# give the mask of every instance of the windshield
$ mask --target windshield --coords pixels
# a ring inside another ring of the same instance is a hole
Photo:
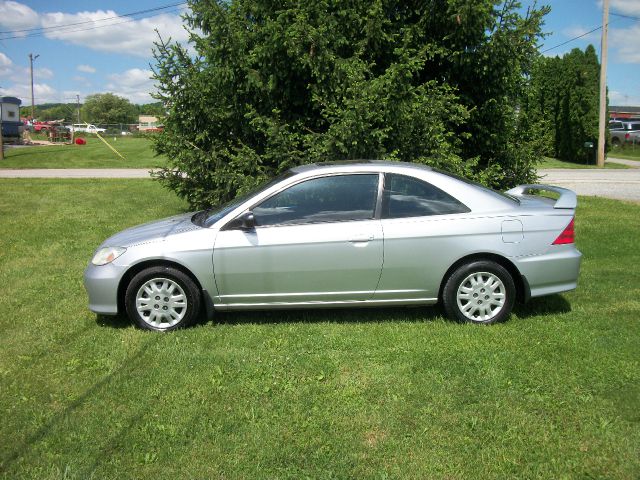
[[[210,208],[196,213],[191,219],[194,224],[205,227],[210,227],[222,218],[228,214],[249,198],[269,188],[273,185],[287,178],[291,177],[294,173],[290,171],[287,171],[282,174],[272,179],[268,180],[254,189],[244,194],[239,196],[224,204],[219,206]]]

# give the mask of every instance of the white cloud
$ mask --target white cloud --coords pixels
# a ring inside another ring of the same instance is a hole
[[[13,31],[39,27],[40,23],[39,15],[29,7],[20,3],[13,1],[0,1],[0,25],[3,30],[8,30]],[[24,36],[29,32],[15,32],[14,35],[19,36]]]
[[[86,73],[95,73],[96,71],[97,70],[93,67],[89,65],[79,65],[76,67],[78,71]]]
[[[0,52],[0,77],[7,78],[16,83],[30,84],[30,68],[22,66],[13,63],[10,58],[3,53]],[[54,75],[53,71],[48,68],[43,67],[34,69],[34,80],[42,80],[51,79]]]
[[[609,46],[610,50],[613,54],[615,61],[622,63],[640,63],[640,51],[637,44],[636,39],[640,38],[640,24],[635,24],[627,28],[611,29],[609,35]]]
[[[34,83],[34,91],[35,103],[38,104],[52,102],[59,102],[63,100],[55,89],[45,83]],[[31,104],[31,95],[30,84],[28,83],[18,83],[2,88],[2,95],[9,95],[22,99],[22,106]]]
[[[5,54],[0,52],[0,77],[4,77],[12,74],[14,70],[13,67],[13,63]]]
[[[183,41],[188,40],[188,33],[184,30],[181,16],[172,14],[163,14],[152,17],[135,20],[118,18],[109,20],[104,20],[118,15],[112,10],[99,10],[91,12],[86,11],[74,14],[60,13],[49,13],[41,15],[41,23],[44,28],[59,27],[66,24],[82,22],[92,22],[85,25],[55,30],[47,30],[45,34],[49,39],[56,39],[100,51],[136,56],[146,58],[150,57],[153,43],[157,39],[156,28],[164,38],[170,37],[174,40]]]
[[[609,91],[609,104],[615,106],[636,106],[640,105],[640,97],[637,93],[630,95],[627,93],[616,91]]]
[[[630,15],[640,15],[640,1],[636,0],[611,0],[610,5],[610,11],[623,14]]]
[[[149,93],[155,91],[154,83],[151,77],[153,71],[134,68],[119,74],[114,74],[109,76],[110,81],[107,85],[107,90],[117,95],[127,98],[133,103],[149,103],[155,101]]]
[[[14,1],[0,1],[0,29],[9,32],[4,35],[24,36],[30,32],[15,31],[30,28],[44,28],[41,32],[48,38],[86,47],[93,50],[149,58],[153,47],[153,42],[157,40],[156,28],[165,40],[170,37],[176,41],[185,42],[189,37],[183,26],[182,18],[177,13],[164,13],[150,17],[138,19],[118,17],[118,13],[112,10],[85,11],[72,14],[63,12],[39,13],[25,5]],[[80,65],[79,67],[94,68],[87,65]],[[80,70],[86,73],[94,73],[87,70]]]
[[[610,13],[618,13],[628,15],[636,16],[640,15],[640,2],[637,0],[610,0]],[[598,0],[596,3],[602,16],[603,0]]]
[[[49,79],[53,77],[54,76],[53,71],[45,67],[41,68],[35,68],[34,71],[34,76],[43,79]]]

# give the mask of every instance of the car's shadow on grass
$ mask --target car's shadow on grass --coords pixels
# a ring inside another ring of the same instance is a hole
[[[426,322],[444,318],[439,306],[419,306],[413,307],[342,308],[299,309],[283,310],[228,312],[216,312],[213,320],[213,324],[232,325],[255,324],[290,323],[373,323],[396,322]]]
[[[129,318],[124,315],[120,314],[115,316],[100,315],[96,315],[96,322],[98,326],[103,327],[107,327],[119,329],[128,328],[132,326]]]
[[[227,325],[286,323],[373,323],[396,322],[431,322],[439,320],[454,324],[458,322],[447,319],[442,308],[439,304],[430,306],[392,307],[324,309],[319,309],[268,311],[216,312],[213,323]],[[562,295],[553,295],[548,297],[534,298],[525,304],[517,303],[514,308],[514,313],[520,319],[526,319],[540,315],[568,313],[572,310],[569,303]]]
[[[519,318],[525,319],[541,315],[569,313],[571,310],[571,306],[564,296],[558,294],[548,296],[535,298],[524,304],[520,303],[516,304],[513,311]]]
[[[203,314],[195,325],[203,325],[209,323],[216,325],[274,324],[283,323],[347,323],[424,322],[431,322],[439,320],[455,324],[456,322],[447,319],[440,305],[426,306],[359,308],[334,308],[244,311],[240,312],[216,311],[212,322],[208,322]],[[526,304],[517,303],[514,308],[514,314],[520,319],[527,319],[541,315],[569,313],[571,309],[569,302],[561,295],[550,296],[532,299]],[[125,315],[109,316],[97,315],[96,320],[97,326],[118,329],[129,328],[133,325]]]

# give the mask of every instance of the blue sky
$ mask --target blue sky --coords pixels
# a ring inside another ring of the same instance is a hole
[[[163,36],[183,41],[188,38],[181,21],[179,0],[136,0],[68,1],[34,0],[0,1],[0,94],[20,97],[24,104],[30,104],[29,54],[39,55],[34,64],[35,103],[75,101],[77,93],[82,101],[87,94],[111,91],[136,103],[145,103],[153,101],[148,93],[154,89],[150,77],[151,50],[156,27]],[[640,105],[640,21],[611,15],[610,20],[608,85],[611,105]],[[550,35],[542,41],[541,50],[548,49],[600,26],[602,21],[602,0],[542,0],[537,3],[550,5],[553,9],[546,19],[545,31]],[[549,56],[562,55],[576,47],[584,49],[591,42],[600,54],[600,30],[544,54]],[[640,18],[640,0],[611,0],[611,12]],[[110,17],[171,5],[167,8],[130,17],[105,20]],[[524,7],[532,4],[534,0],[521,0]],[[76,24],[61,30],[60,26]],[[110,25],[96,29],[95,25]]]

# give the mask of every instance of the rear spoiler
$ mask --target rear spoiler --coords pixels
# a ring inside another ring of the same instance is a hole
[[[526,185],[519,185],[507,191],[506,193],[515,196],[521,196],[530,191],[548,191],[557,193],[560,195],[555,204],[554,203],[554,208],[561,209],[575,209],[577,205],[577,195],[571,190],[555,186],[540,184],[528,184]]]

